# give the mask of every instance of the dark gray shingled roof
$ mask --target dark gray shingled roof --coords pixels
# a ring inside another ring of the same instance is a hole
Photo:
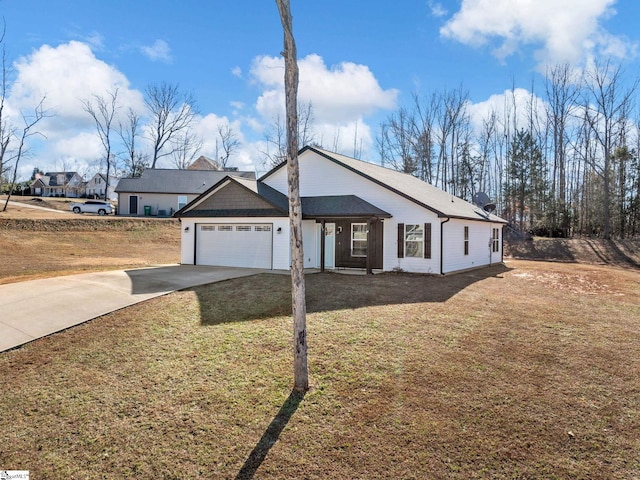
[[[150,169],[145,169],[141,177],[135,178],[121,178],[115,191],[118,193],[156,193],[179,194],[201,194],[220,181],[229,175],[229,172],[208,170]],[[255,179],[255,172],[249,172],[237,171],[232,175],[242,178]]]
[[[208,209],[202,210],[188,210],[177,212],[173,215],[178,218],[185,217],[267,217],[285,217],[289,214],[283,212],[278,209],[274,208],[272,209],[237,209],[215,210]]]
[[[176,213],[175,217],[220,217],[283,216],[288,215],[288,199],[284,194],[261,182],[253,179],[232,176],[228,176],[220,182],[212,187],[202,196],[192,202]],[[385,218],[391,218],[390,214],[354,195],[303,197],[301,201],[303,218],[309,218],[370,217],[375,216]],[[273,209],[226,209],[222,210],[198,209],[198,204],[226,180],[239,184],[258,195],[272,205]]]
[[[391,218],[390,214],[354,195],[343,195],[339,196],[301,197],[303,218],[321,218],[354,217],[372,217]]]

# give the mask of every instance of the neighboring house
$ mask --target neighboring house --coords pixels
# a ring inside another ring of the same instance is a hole
[[[216,161],[204,156],[201,156],[192,163],[186,169],[193,170],[219,170],[217,171],[223,170],[220,165]]]
[[[228,172],[212,170],[145,169],[141,176],[136,178],[121,178],[115,190],[118,196],[118,215],[142,216],[146,215],[169,216],[181,208],[228,175]],[[255,172],[235,172],[235,174],[243,178],[255,179]]]
[[[186,168],[189,170],[213,170],[231,172],[237,172],[239,168],[235,167],[223,167],[216,161],[204,156],[201,156],[192,163]]]
[[[105,199],[106,174],[96,173],[85,185],[85,193],[87,198],[94,198]],[[118,183],[119,179],[114,177],[109,177],[109,185],[108,189],[107,200],[117,200],[117,195],[115,189]]]
[[[443,274],[503,262],[502,228],[506,221],[480,208],[409,175],[314,147],[305,147],[299,153],[300,193],[302,200],[302,226],[305,268],[359,268]],[[257,180],[228,175],[175,214],[182,222],[181,260],[182,264],[195,264],[278,269],[290,269],[287,171],[284,162]]]
[[[30,193],[35,196],[52,197],[65,197],[76,198],[81,197],[84,193],[84,179],[76,172],[48,172],[43,175],[37,173],[34,180],[30,186]]]

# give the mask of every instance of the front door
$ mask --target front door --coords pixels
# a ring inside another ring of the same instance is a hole
[[[325,249],[324,267],[331,269],[335,268],[335,223],[325,223],[324,241]],[[318,239],[317,246],[318,244],[317,255],[318,268],[320,267],[321,259],[321,246],[323,237],[322,224],[317,224]]]
[[[130,196],[129,197],[129,214],[132,215],[137,215],[138,213],[138,196],[132,195]]]
[[[367,255],[370,255],[371,268],[378,269],[383,269],[383,222],[379,221],[368,224],[368,219],[345,219],[336,221],[335,240],[335,257],[336,267],[365,268],[367,264]],[[371,232],[368,231],[370,227]]]

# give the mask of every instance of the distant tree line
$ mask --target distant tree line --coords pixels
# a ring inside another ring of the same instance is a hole
[[[436,92],[426,96],[414,95],[412,105],[393,112],[381,126],[377,141],[377,149],[382,164],[418,177],[454,195],[470,200],[477,191],[486,192],[497,206],[497,213],[521,230],[549,236],[596,235],[604,238],[636,236],[640,231],[640,112],[634,102],[638,79],[625,78],[623,69],[605,61],[578,73],[566,64],[551,68],[545,78],[543,92],[538,96],[532,87],[524,112],[513,88],[502,108],[487,112],[478,129],[471,122],[468,93],[461,88]]]

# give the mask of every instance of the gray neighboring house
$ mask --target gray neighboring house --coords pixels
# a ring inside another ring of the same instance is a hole
[[[136,178],[121,178],[115,190],[118,196],[118,215],[135,216],[170,216],[229,175],[229,171],[205,170],[151,169],[145,169],[141,176]],[[234,176],[255,180],[255,173],[246,171],[233,171]]]

